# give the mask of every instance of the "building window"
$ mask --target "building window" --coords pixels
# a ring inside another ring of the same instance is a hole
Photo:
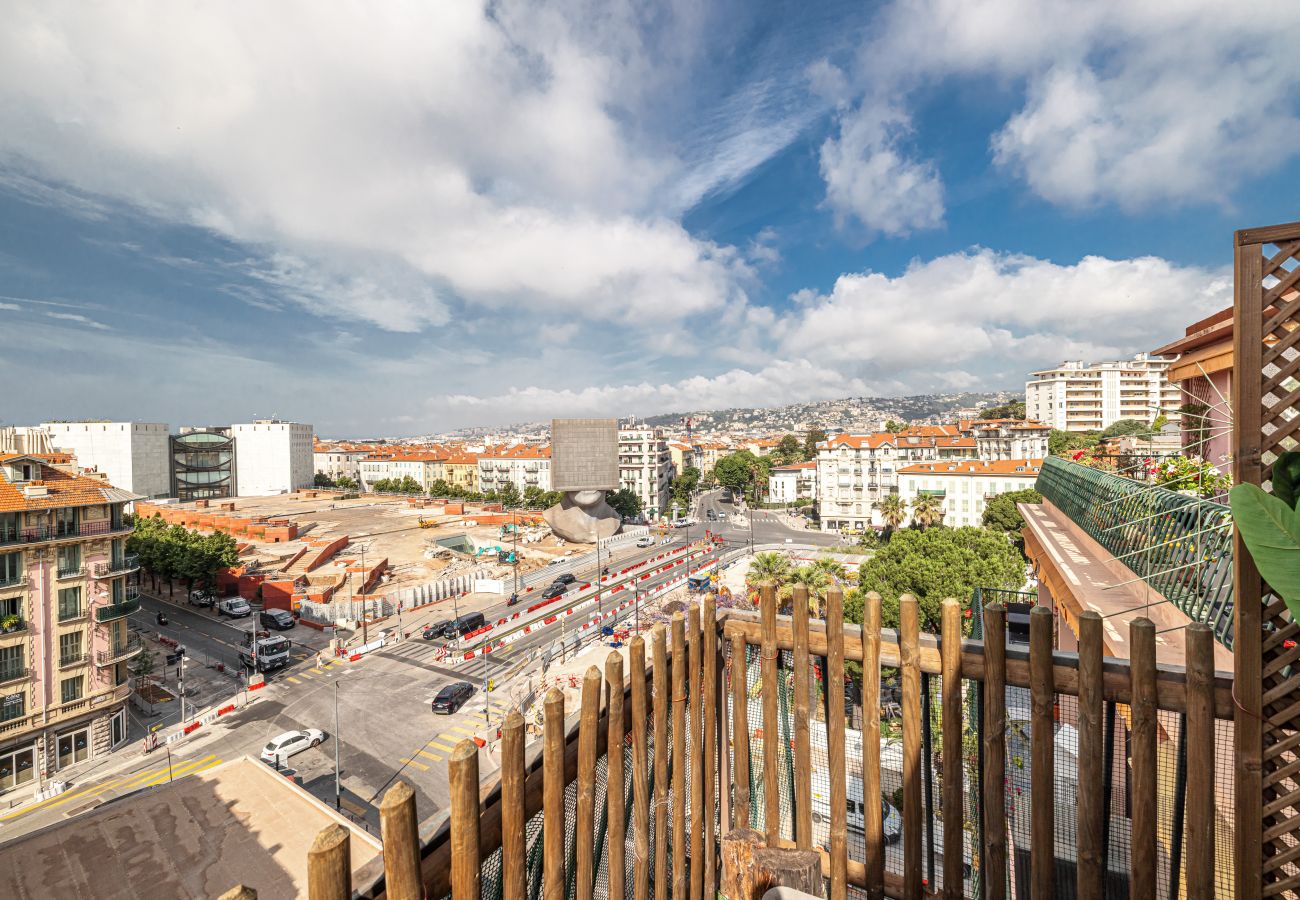
[[[0,696],[0,722],[10,721],[14,719],[21,718],[25,715],[25,703],[26,695],[24,691]],[[0,757],[1,762],[4,757]]]
[[[25,672],[22,646],[15,646],[6,648],[0,648],[0,681],[10,681],[24,676]]]
[[[0,555],[0,586],[16,583],[22,576],[22,554],[17,553]]]
[[[69,665],[80,661],[82,657],[82,635],[80,630],[59,635],[60,665]]]
[[[80,586],[58,590],[58,618],[61,623],[82,616],[81,591]]]
[[[34,750],[30,747],[0,753],[0,790],[5,790],[33,781],[35,772],[34,763]]]
[[[81,699],[83,695],[84,685],[84,676],[80,675],[64,679],[60,682],[61,702],[66,703]]]
[[[79,510],[75,507],[63,507],[54,509],[55,533],[59,536],[68,536],[77,534],[77,525],[79,517]]]
[[[81,558],[81,548],[79,544],[71,544],[58,547],[57,554],[57,568],[59,577],[67,577],[80,571],[82,565]]]

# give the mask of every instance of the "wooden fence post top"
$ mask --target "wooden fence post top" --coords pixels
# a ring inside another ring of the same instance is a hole
[[[518,709],[511,709],[503,720],[502,729],[503,732],[510,730],[521,729],[525,726],[525,721],[523,716]]]
[[[339,845],[349,841],[351,835],[346,828],[340,824],[335,823],[327,826],[319,831],[313,842],[309,852],[313,854],[324,854],[334,852]]]
[[[220,896],[219,900],[257,900],[257,894],[256,890],[241,884],[232,888]]]
[[[551,687],[547,692],[544,698],[544,706],[548,716],[553,708],[562,711],[564,706],[564,696],[562,691],[555,687]]]
[[[381,813],[386,810],[397,808],[408,802],[414,795],[414,791],[406,781],[398,780],[385,793],[380,804]]]
[[[472,741],[468,739],[463,739],[454,747],[449,757],[449,763],[453,763],[457,764],[465,762],[471,758],[477,758],[478,746]]]

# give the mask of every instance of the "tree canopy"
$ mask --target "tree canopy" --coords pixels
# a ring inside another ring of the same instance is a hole
[[[1152,431],[1150,423],[1135,419],[1119,419],[1103,430],[1099,436],[1099,440],[1104,440],[1114,437],[1141,434],[1148,434]]]
[[[1024,419],[1026,415],[1026,406],[1024,400],[1015,400],[1000,406],[985,408],[982,412],[983,417],[989,419]]]
[[[671,487],[672,502],[684,511],[689,509],[691,496],[699,485],[701,478],[700,469],[688,465],[672,482]]]
[[[1022,490],[1000,494],[987,501],[982,520],[983,525],[989,528],[1010,534],[1019,543],[1021,530],[1024,526],[1024,521],[1016,507],[1016,503],[1042,503],[1043,496],[1032,487]]]
[[[643,506],[640,496],[629,490],[624,488],[606,493],[606,500],[611,507],[626,519],[636,518],[641,514]]]
[[[715,465],[714,472],[720,484],[734,491],[741,492],[753,486],[765,487],[771,464],[768,458],[756,456],[748,450],[740,450],[719,459]]]
[[[815,459],[817,455],[817,444],[826,441],[828,437],[827,433],[823,430],[816,428],[810,428],[806,433],[804,440],[804,454],[807,460]]]
[[[239,564],[235,538],[223,532],[204,534],[189,530],[179,525],[167,525],[159,515],[136,519],[134,532],[128,540],[128,551],[138,555],[141,566],[157,576],[169,579],[183,578],[192,586],[196,581],[210,588],[215,588],[217,574],[221,569]]]
[[[1090,448],[1097,445],[1099,438],[1099,432],[1074,432],[1052,429],[1049,436],[1049,454],[1057,456],[1069,456],[1078,450]]]
[[[1002,534],[977,527],[958,527],[900,531],[879,551],[859,567],[859,586],[862,592],[875,590],[882,595],[882,620],[885,627],[898,628],[899,596],[909,592],[919,599],[922,629],[938,632],[941,622],[942,601],[948,597],[955,597],[967,609],[975,587],[1018,590],[1025,582],[1025,565],[1020,553]],[[861,592],[851,592],[845,603],[846,620],[862,623],[863,601]]]
[[[424,494],[424,488],[411,475],[404,475],[401,479],[391,478],[379,479],[371,484],[371,489],[377,492],[385,493]]]
[[[906,429],[907,428],[907,424],[903,422],[891,419],[888,419],[884,425],[884,431],[896,434]]]
[[[803,462],[809,458],[806,453],[804,443],[795,434],[785,434],[770,455],[773,461],[778,465],[788,465]]]

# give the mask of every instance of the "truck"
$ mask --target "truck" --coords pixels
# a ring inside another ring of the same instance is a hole
[[[289,639],[281,636],[271,636],[265,632],[261,632],[255,638],[253,634],[246,634],[243,643],[238,650],[240,665],[247,669],[256,671],[267,672],[287,666],[290,662],[290,652],[291,643]]]

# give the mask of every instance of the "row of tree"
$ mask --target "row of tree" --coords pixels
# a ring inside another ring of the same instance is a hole
[[[358,482],[349,476],[344,475],[337,478],[333,478],[326,473],[322,472],[317,472],[314,477],[314,486],[320,488],[336,488],[346,490],[358,490],[360,486]]]
[[[169,525],[159,516],[136,519],[135,529],[127,544],[128,552],[138,555],[140,566],[150,574],[156,588],[158,578],[166,579],[170,585],[174,579],[183,579],[187,584],[187,590],[193,590],[197,583],[210,590],[215,590],[218,571],[238,564],[237,541],[228,534],[220,532],[204,534],[176,525]]]

